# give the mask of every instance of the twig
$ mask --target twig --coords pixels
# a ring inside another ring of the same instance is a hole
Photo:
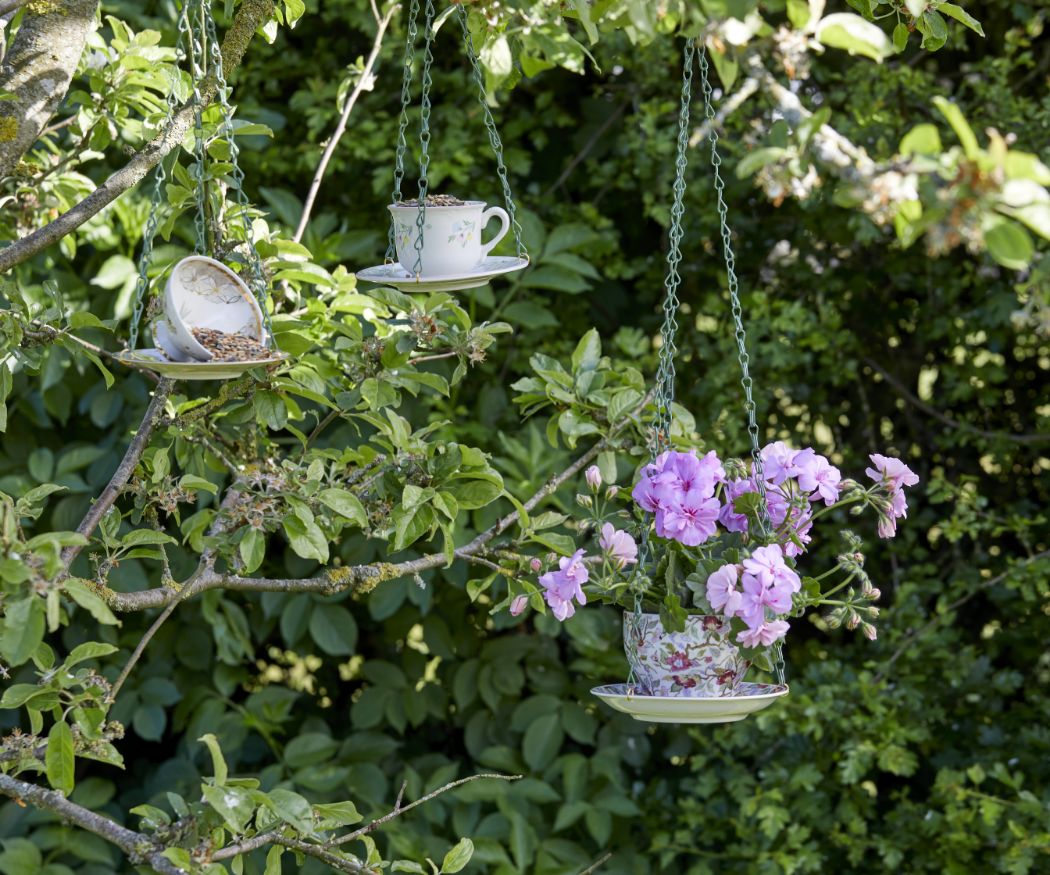
[[[1041,559],[1050,558],[1050,549],[1036,554],[1017,563],[1007,570],[993,578],[983,582],[965,595],[952,602],[946,609],[935,616],[919,629],[909,633],[873,679],[873,683],[878,683],[884,678],[895,663],[917,640],[980,593],[1000,583],[1019,568],[1026,566]]]
[[[595,131],[573,158],[555,181],[546,190],[541,196],[541,199],[546,198],[562,186],[570,177],[575,169],[601,140],[610,127],[620,118],[631,103],[630,97],[618,105]]]
[[[378,18],[378,11],[373,3],[373,14],[377,16],[377,30],[370,53],[353,90],[346,101],[338,123],[325,148],[313,178],[305,200],[302,214],[292,239],[296,242],[300,242],[304,234],[321,184],[329,162],[341,138],[345,132],[349,117],[361,93],[365,90],[374,87],[375,77],[373,72],[387,28],[399,5],[394,2],[382,18]]]
[[[722,127],[726,119],[731,115],[749,98],[758,90],[758,80],[754,77],[748,77],[743,81],[738,89],[721,102],[719,109],[713,119],[706,119],[691,135],[689,141],[689,147],[694,148],[701,142],[707,139],[713,127]]]
[[[193,121],[195,107],[186,104],[177,112],[168,125],[124,166],[73,207],[46,225],[0,250],[0,274],[5,272],[47,248],[75,230],[144,178],[164,157],[181,144]],[[222,43],[223,70],[227,78],[238,66],[256,29],[273,15],[273,0],[243,0]],[[216,94],[217,84],[214,76],[209,76],[201,86],[202,105],[207,106]]]
[[[132,670],[141,657],[152,638],[172,613],[179,603],[184,593],[188,591],[188,587],[184,586],[177,597],[168,604],[140,640],[111,689],[107,699],[110,704],[114,703],[120,690],[126,681]]]
[[[599,859],[597,861],[580,872],[579,875],[590,875],[595,872],[612,858],[613,854],[609,852]]]
[[[522,775],[507,775],[499,773],[481,773],[451,782],[437,789],[406,805],[396,807],[387,814],[348,834],[325,843],[325,847],[335,847],[357,839],[374,831],[379,827],[401,815],[447,792],[465,784],[481,779],[494,779],[508,781],[515,781],[521,779]]]
[[[297,579],[249,578],[205,570],[188,587],[190,597],[215,588],[249,592],[305,592],[332,594],[349,590],[370,591],[382,582],[413,575],[446,565],[447,557],[442,551],[399,563],[382,562],[329,569],[317,576]],[[608,436],[597,442],[563,471],[552,477],[522,505],[529,512],[568,480],[575,476],[614,440],[652,400],[654,389],[650,391],[640,402],[612,428]],[[166,606],[177,595],[169,589],[161,587],[126,593],[105,588],[100,593],[112,609],[123,612],[131,612]],[[518,521],[521,516],[516,508],[465,545],[453,551],[455,558],[469,560],[482,551],[484,547]]]
[[[73,115],[44,128],[41,132],[40,136],[43,136],[47,134],[54,133],[75,122],[77,119],[77,115]],[[0,14],[4,14],[1,11]]]
[[[171,380],[163,379],[158,384],[143,419],[120,464],[102,493],[85,515],[77,529],[77,533],[89,538],[105,514],[120,496],[147,446],[173,385]],[[73,545],[64,549],[61,555],[64,568],[67,572],[70,566],[82,549],[82,545]]]
[[[877,373],[881,375],[893,389],[915,407],[954,429],[965,431],[993,440],[1000,439],[1025,444],[1050,442],[1050,434],[1014,434],[984,430],[965,422],[961,422],[938,410],[925,402],[909,390],[900,380],[869,357],[861,356],[862,360]]]
[[[0,792],[15,800],[25,800],[40,809],[48,811],[117,846],[125,853],[133,864],[147,864],[162,875],[189,875],[185,871],[171,862],[161,854],[163,849],[148,836],[126,828],[106,817],[68,800],[59,792],[45,789],[37,785],[22,781],[5,774],[0,774]]]

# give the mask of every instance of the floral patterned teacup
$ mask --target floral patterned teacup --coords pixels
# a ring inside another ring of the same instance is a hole
[[[187,360],[208,361],[213,355],[198,342],[192,333],[194,329],[209,328],[232,334],[241,334],[264,343],[265,333],[261,309],[253,294],[238,274],[222,263],[207,256],[193,255],[182,259],[174,266],[165,288],[163,342]]]
[[[714,616],[688,616],[684,632],[671,633],[664,630],[658,614],[641,614],[637,620],[633,613],[624,613],[624,641],[626,653],[641,693],[648,695],[696,697],[714,697],[733,696],[748,667],[737,646],[731,641],[729,624],[722,618]]]
[[[422,252],[419,276],[430,278],[468,273],[478,266],[509,230],[510,222],[507,212],[499,207],[488,207],[482,201],[466,201],[461,205],[451,206],[429,205],[425,207]],[[388,207],[392,216],[396,252],[401,265],[406,271],[415,272],[419,253],[416,247],[419,209],[416,205],[393,204]],[[487,243],[482,243],[482,233],[492,218],[498,218],[502,224],[499,232]]]

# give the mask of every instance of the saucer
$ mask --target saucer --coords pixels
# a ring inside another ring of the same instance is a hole
[[[233,379],[254,368],[267,366],[284,361],[290,356],[286,353],[279,353],[268,359],[260,360],[229,362],[174,362],[160,349],[138,349],[117,354],[116,358],[123,364],[133,367],[144,368],[163,376],[178,380],[220,380]]]
[[[414,273],[405,269],[399,262],[374,266],[357,272],[356,277],[362,281],[394,287],[402,291],[419,292],[444,292],[474,288],[485,285],[494,277],[524,269],[529,265],[529,259],[505,256],[491,256],[485,258],[474,268],[469,271],[457,274],[426,277],[416,277]]]
[[[720,697],[656,696],[633,692],[633,688],[626,684],[612,684],[595,687],[590,691],[613,708],[628,714],[640,721],[667,723],[724,723],[740,721],[751,714],[766,708],[788,693],[787,685],[743,683],[738,686],[737,695]]]

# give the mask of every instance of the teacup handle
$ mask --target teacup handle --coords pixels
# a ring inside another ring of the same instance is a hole
[[[506,211],[500,207],[495,206],[487,209],[482,213],[481,220],[481,230],[483,233],[492,217],[498,217],[501,223],[501,229],[492,240],[482,245],[482,258],[486,257],[491,250],[499,243],[508,232],[510,227],[510,220]]]

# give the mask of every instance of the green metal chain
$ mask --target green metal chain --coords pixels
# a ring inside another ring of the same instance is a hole
[[[189,11],[187,23],[188,61],[192,91],[191,104],[194,108],[194,165],[191,171],[194,185],[196,212],[194,217],[195,233],[195,254],[204,254],[207,250],[206,213],[207,191],[205,151],[205,136],[203,122],[203,101],[200,86],[206,75],[206,50],[204,44],[204,20],[206,13],[202,0],[188,0],[184,5]]]
[[[469,29],[466,7],[461,4],[458,9],[465,49],[471,64],[473,78],[478,88],[479,101],[482,108],[488,138],[496,159],[497,169],[503,192],[505,207],[509,216],[514,236],[517,257],[528,259],[528,254],[522,240],[522,229],[516,217],[516,207],[513,199],[503,152],[503,145],[486,98],[484,78]]]
[[[717,148],[718,136],[713,105],[713,91],[709,78],[709,67],[705,51],[702,45],[699,52],[699,63],[706,118],[709,124],[709,138],[714,181],[723,247],[739,361],[751,445],[752,473],[759,496],[759,523],[764,532],[769,534],[771,527],[766,500],[766,487],[760,448],[760,436],[753,393],[754,384],[750,372],[750,361],[747,349],[742,306],[739,296],[739,285],[735,270],[735,256],[732,246],[732,237],[728,222],[728,209],[724,196],[725,184],[720,172],[721,160]],[[781,643],[777,642],[773,647],[775,675],[779,684],[785,684],[785,668]]]
[[[419,0],[411,0],[409,8],[404,57],[402,67],[401,107],[399,119],[395,158],[394,185],[391,197],[391,203],[396,204],[402,200],[402,184],[405,173],[404,162],[407,149],[406,133],[409,121],[408,110],[411,100],[411,85],[419,9]],[[390,263],[396,260],[395,236],[394,223],[391,218],[388,234],[388,245],[385,260]]]
[[[252,290],[262,312],[268,343],[272,343],[273,336],[268,289],[262,262],[254,243],[249,200],[244,188],[244,174],[239,165],[239,148],[233,130],[233,111],[229,101],[229,89],[224,75],[220,44],[217,38],[215,24],[211,9],[212,0],[203,0],[205,9],[205,24],[210,56],[210,65],[217,82],[217,95],[221,110],[220,136],[226,140],[229,148],[230,177],[237,201],[237,215],[242,226],[247,257],[247,283]]]
[[[667,262],[668,268],[664,282],[665,291],[659,360],[656,382],[656,409],[648,440],[650,462],[654,462],[659,455],[670,446],[670,436],[673,419],[672,407],[675,395],[677,314],[679,307],[677,291],[681,280],[678,268],[682,259],[681,244],[684,232],[682,228],[689,135],[692,82],[695,48],[693,41],[687,41],[683,53],[683,73],[676,148],[675,172]],[[648,568],[650,561],[649,526],[648,517],[641,533],[637,566],[638,574],[634,582],[634,625],[637,636],[641,626],[644,577],[641,570]],[[628,686],[633,689],[636,679],[632,665],[628,679]],[[634,637],[628,644],[636,652],[639,642]]]
[[[430,94],[432,83],[431,71],[433,60],[434,21],[436,15],[433,0],[425,0],[424,12],[425,20],[421,98],[420,151],[418,189],[417,233],[414,245],[416,252],[416,258],[413,272],[418,279],[422,272],[422,259],[424,244],[424,233],[426,206],[426,199],[428,191],[429,145],[431,137],[430,126],[431,105]]]
[[[138,264],[138,271],[131,322],[129,332],[129,350],[136,350],[149,282],[148,271],[151,263],[155,236],[159,222],[160,203],[163,195],[167,172],[162,159],[157,165],[154,175],[154,183],[150,201],[150,207],[144,231],[142,249]],[[173,120],[178,102],[179,59],[186,54],[185,34],[189,32],[188,9],[183,5],[178,20],[174,65],[167,101],[167,109],[162,128],[166,128]]]

